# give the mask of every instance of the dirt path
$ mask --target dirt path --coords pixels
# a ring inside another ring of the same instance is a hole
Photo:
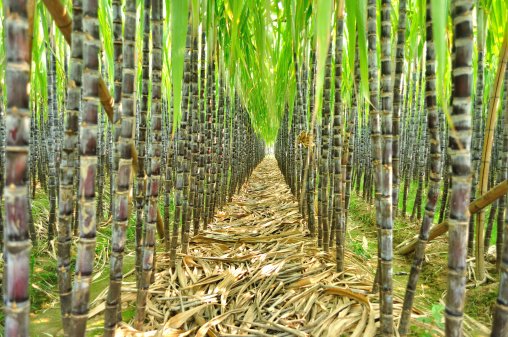
[[[223,336],[240,335],[263,336],[340,336],[344,334],[358,336],[373,336],[376,330],[378,305],[374,301],[373,296],[368,294],[372,283],[372,276],[352,254],[347,253],[347,270],[342,276],[336,273],[333,255],[320,252],[312,240],[303,236],[304,223],[298,211],[297,204],[288,189],[273,157],[269,157],[260,164],[240,194],[218,214],[210,228],[192,239],[189,254],[184,256],[174,272],[170,270],[167,256],[158,253],[158,271],[155,282],[150,289],[148,308],[149,323],[145,327],[145,336],[154,335],[171,336],[186,332],[193,336]],[[139,335],[127,324],[121,328],[126,335]],[[397,318],[400,311],[400,302],[396,299],[395,308]]]

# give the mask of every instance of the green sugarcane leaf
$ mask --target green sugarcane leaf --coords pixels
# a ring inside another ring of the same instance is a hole
[[[359,51],[360,73],[361,81],[359,91],[361,95],[365,98],[369,98],[368,68],[368,60],[366,22],[367,4],[366,0],[357,0],[356,13],[357,28]]]
[[[114,71],[113,40],[113,36],[111,28],[113,26],[112,17],[112,6],[109,0],[101,0],[99,3],[99,11],[98,15],[101,35],[103,47],[106,54],[106,58],[107,60],[106,64],[109,83],[113,83],[114,79]]]
[[[321,111],[323,91],[326,60],[329,46],[331,25],[331,15],[333,12],[333,4],[332,0],[317,0],[317,6],[316,19],[317,23],[316,32],[316,52],[317,62],[315,87],[316,85],[315,103],[313,115],[313,119],[317,117],[317,112]]]
[[[174,111],[173,122],[175,126],[179,125],[181,117],[182,87],[186,37],[188,21],[189,5],[188,0],[184,0],[180,1],[171,1],[171,29],[172,43],[171,48],[172,70],[173,105],[174,107]]]
[[[200,22],[199,4],[199,0],[191,0],[191,4],[192,24],[192,32],[194,36],[197,36]]]
[[[345,34],[347,38],[347,49],[343,50],[347,53],[347,57],[342,57],[347,61],[348,65],[348,69],[354,70],[354,61],[356,49],[356,14],[358,9],[356,3],[351,1],[346,1],[346,13],[347,13],[346,17]]]
[[[447,35],[447,26],[449,11],[449,0],[432,0],[431,7],[433,23],[433,33],[436,55],[437,70],[436,74],[437,78],[437,91],[438,99],[444,111],[447,111],[448,103],[445,98],[445,73],[447,61],[447,52],[448,46]]]

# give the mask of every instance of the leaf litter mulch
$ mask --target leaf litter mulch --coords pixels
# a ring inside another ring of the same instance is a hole
[[[157,271],[154,284],[150,287],[147,308],[147,319],[143,333],[123,323],[116,336],[343,336],[374,336],[378,327],[379,311],[376,295],[370,294],[373,278],[365,263],[350,252],[346,252],[346,270],[341,275],[335,271],[334,253],[323,253],[316,245],[313,239],[304,235],[306,225],[298,211],[298,205],[288,189],[273,157],[264,160],[254,171],[249,181],[225,208],[216,214],[215,221],[208,228],[192,238],[188,254],[181,255],[175,270],[171,271],[169,257],[161,252],[157,256]],[[134,301],[135,291],[133,283],[124,284],[123,301]],[[394,296],[394,320],[398,321],[402,307],[400,298]]]

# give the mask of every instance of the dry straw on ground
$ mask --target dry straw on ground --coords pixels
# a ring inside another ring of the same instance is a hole
[[[343,275],[336,273],[333,254],[323,253],[317,248],[313,239],[303,235],[305,226],[297,205],[282,177],[273,158],[268,158],[261,163],[239,195],[216,216],[215,221],[207,230],[192,238],[189,254],[181,256],[176,270],[170,270],[168,255],[158,254],[156,281],[151,287],[147,308],[148,320],[143,332],[137,331],[125,323],[118,331],[118,336],[334,336],[348,335],[359,336],[375,336],[379,309],[375,295],[369,294],[373,278],[362,262],[347,252],[347,267]],[[133,301],[135,296],[135,285],[125,283],[123,301]],[[401,309],[401,301],[397,296],[394,300],[394,319],[398,320]],[[99,304],[91,315],[99,314],[103,304]]]

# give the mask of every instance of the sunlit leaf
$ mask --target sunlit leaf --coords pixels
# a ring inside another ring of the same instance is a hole
[[[184,63],[186,37],[189,11],[189,4],[188,0],[183,0],[181,1],[171,1],[171,27],[172,43],[171,48],[172,70],[173,105],[174,107],[174,121],[175,125],[178,125],[181,115],[182,87],[182,83]]]

